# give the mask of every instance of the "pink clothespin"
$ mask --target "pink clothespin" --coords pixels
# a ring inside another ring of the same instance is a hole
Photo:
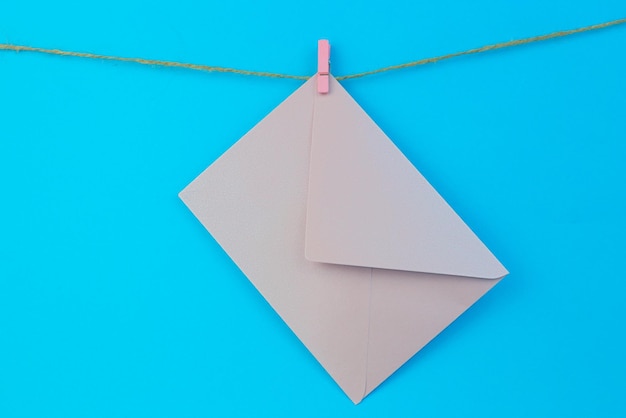
[[[318,93],[325,94],[329,92],[329,84],[330,82],[329,77],[330,71],[330,45],[328,40],[318,40],[318,64],[317,81]]]

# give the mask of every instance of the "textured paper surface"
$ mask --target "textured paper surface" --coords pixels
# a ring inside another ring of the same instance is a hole
[[[359,402],[507,274],[502,266],[336,81],[332,77],[329,95],[318,95],[314,77],[296,91],[226,152],[180,193],[181,198],[249,279],[355,404]]]

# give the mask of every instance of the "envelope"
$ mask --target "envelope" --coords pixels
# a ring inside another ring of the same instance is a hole
[[[329,94],[317,94],[316,78],[312,77],[214,162],[180,193],[180,197],[241,270],[352,401],[358,403],[509,273],[410,162],[332,76]]]

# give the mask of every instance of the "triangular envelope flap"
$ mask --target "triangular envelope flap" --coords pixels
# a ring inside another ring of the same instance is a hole
[[[316,94],[313,117],[307,214],[305,254],[308,260],[327,263],[493,279],[506,275],[507,271],[486,247],[400,151],[335,79],[331,77],[330,94]]]

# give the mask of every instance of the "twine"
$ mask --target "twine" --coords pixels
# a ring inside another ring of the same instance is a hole
[[[244,70],[235,68],[159,60],[139,58],[132,58],[90,53],[68,51],[57,49],[49,49],[29,46],[6,44],[0,44],[0,50],[20,52],[33,52],[52,55],[66,56],[102,60],[125,62],[164,67],[170,67],[209,72],[232,73],[241,75],[289,79],[306,80],[311,77],[268,72]],[[623,18],[607,22],[569,30],[559,31],[548,34],[521,39],[498,43],[468,50],[409,62],[402,64],[388,66],[373,70],[336,77],[338,81],[352,79],[380,73],[434,63],[461,56],[476,54],[510,47],[523,45],[605,28],[626,23],[626,18]]]

